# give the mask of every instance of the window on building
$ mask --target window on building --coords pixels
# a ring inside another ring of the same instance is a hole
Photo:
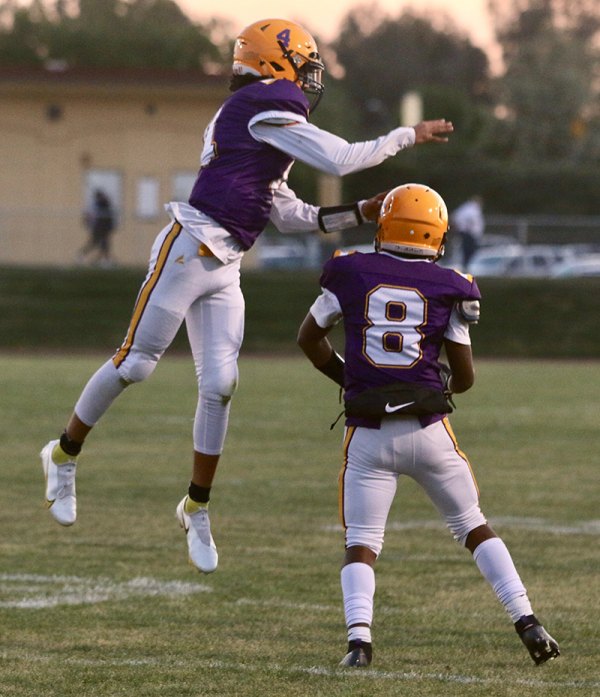
[[[147,176],[138,178],[136,188],[136,213],[137,217],[147,220],[151,220],[157,218],[161,212],[160,201],[160,184],[158,178]]]

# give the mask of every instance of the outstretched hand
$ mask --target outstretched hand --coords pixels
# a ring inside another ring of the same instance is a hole
[[[381,205],[388,191],[384,191],[364,201],[361,206],[361,215],[366,220],[376,222],[380,213]]]
[[[416,137],[415,144],[419,144],[429,142],[447,142],[449,138],[444,135],[453,132],[453,123],[442,118],[437,120],[423,121],[414,127]]]

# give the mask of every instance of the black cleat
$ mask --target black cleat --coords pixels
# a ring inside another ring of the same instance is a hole
[[[515,624],[515,628],[519,636],[529,652],[537,666],[547,661],[552,660],[560,655],[558,643],[550,636],[534,615],[528,615],[520,618]]]
[[[354,668],[366,667],[370,665],[372,658],[372,647],[371,643],[365,642],[358,640],[351,640],[348,645],[348,653],[342,660],[339,665],[343,667],[356,667]]]

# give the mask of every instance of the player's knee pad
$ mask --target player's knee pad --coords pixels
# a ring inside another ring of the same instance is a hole
[[[132,350],[128,355],[126,360],[118,367],[118,371],[121,378],[127,383],[135,383],[143,381],[152,374],[156,366],[160,356],[140,350]]]
[[[446,522],[454,537],[460,544],[464,546],[468,535],[475,528],[486,524],[487,521],[480,509],[479,504],[475,504],[465,511],[455,516],[446,515]]]
[[[151,305],[144,309],[141,321],[137,325],[132,346],[125,353],[122,348],[116,355],[119,374],[128,383],[141,382],[151,375],[164,352],[168,348],[182,323],[182,316],[158,306]]]
[[[346,548],[357,546],[363,546],[372,551],[375,555],[379,556],[383,545],[384,535],[384,530],[378,527],[359,526],[355,525],[349,525],[346,530],[346,535],[345,544]]]
[[[216,399],[228,403],[238,387],[238,371],[237,364],[233,363],[228,366],[221,366],[219,369],[204,373],[199,381],[199,391],[202,396],[209,400]]]

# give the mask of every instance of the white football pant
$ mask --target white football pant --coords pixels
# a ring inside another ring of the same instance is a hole
[[[463,546],[470,531],[487,522],[479,507],[478,490],[466,456],[460,451],[447,418],[423,428],[416,416],[384,419],[380,430],[357,427],[346,428],[344,444],[345,458],[339,481],[340,517],[346,531],[346,547],[358,545],[365,546],[378,555],[382,549],[387,518],[396,492],[399,476],[403,474],[412,477],[425,491],[445,520],[455,537]]]
[[[230,401],[238,382],[237,360],[243,337],[244,325],[244,301],[240,286],[240,260],[224,265],[215,257],[201,255],[200,245],[176,222],[172,222],[157,236],[152,249],[148,272],[139,292],[125,340],[111,361],[102,366],[87,384],[74,410],[83,423],[94,425],[122,390],[129,384],[142,381],[152,373],[158,361],[172,342],[184,319],[195,365],[199,394],[194,424],[194,449],[205,454],[221,454],[227,428]]]

